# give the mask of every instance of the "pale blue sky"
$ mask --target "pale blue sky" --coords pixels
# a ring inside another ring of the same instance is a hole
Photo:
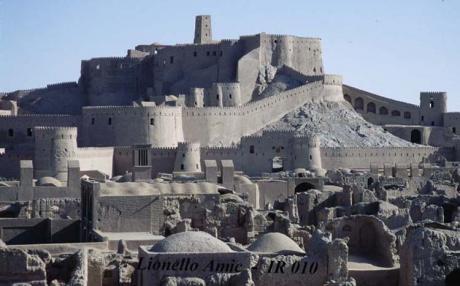
[[[213,35],[215,39],[232,38],[261,32],[319,37],[323,39],[325,72],[343,75],[345,83],[392,98],[418,104],[420,90],[437,90],[448,91],[449,111],[460,111],[460,0],[322,0],[312,1],[234,0],[230,1],[216,0],[165,0],[107,1],[89,0],[85,1],[31,0],[0,0],[0,91],[10,91],[44,86],[48,83],[78,80],[81,59],[104,56],[123,56],[128,48],[132,48],[136,45],[157,42],[169,44],[191,42],[193,38],[194,16],[200,14],[211,14],[213,22]]]

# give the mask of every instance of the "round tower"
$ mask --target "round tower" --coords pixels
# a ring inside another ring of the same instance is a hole
[[[436,126],[443,126],[443,117],[447,110],[447,92],[420,92],[420,103],[421,117],[420,119],[421,125]]]
[[[201,162],[200,145],[199,143],[183,142],[179,142],[178,144],[175,162],[174,171],[177,172],[201,172]]]
[[[224,83],[213,83],[209,100],[211,106],[227,107],[240,106],[242,101],[241,102],[241,97],[240,82],[228,82]]]
[[[189,92],[189,94],[186,98],[186,106],[189,107],[203,107],[204,95],[204,88],[191,88]]]
[[[54,177],[62,181],[67,181],[67,161],[77,158],[77,127],[35,127],[35,144],[34,161],[35,177],[38,178],[46,176]]]
[[[294,153],[295,157],[294,164],[294,168],[304,168],[311,171],[315,171],[318,175],[322,170],[322,164],[320,150],[320,140],[318,136],[307,137],[295,137],[294,146]]]

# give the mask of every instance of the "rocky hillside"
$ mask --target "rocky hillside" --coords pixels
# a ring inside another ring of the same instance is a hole
[[[325,102],[321,103],[308,103],[301,107],[289,113],[278,121],[267,126],[264,130],[293,129],[299,134],[308,135],[312,135],[316,134],[320,137],[322,146],[335,147],[396,147],[413,146],[414,144],[399,138],[385,131],[382,127],[371,124],[365,120],[346,102],[341,103],[333,102]]]

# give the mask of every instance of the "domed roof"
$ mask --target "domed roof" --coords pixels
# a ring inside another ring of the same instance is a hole
[[[244,203],[244,200],[239,196],[235,194],[229,193],[221,195],[221,201],[226,202]]]
[[[251,184],[253,183],[248,177],[240,175],[235,175],[234,177],[235,183],[240,184]]]
[[[220,240],[214,237],[207,233],[199,231],[190,231],[178,233],[171,235],[155,244],[149,251],[156,252],[161,252],[163,253],[168,252],[179,253],[177,252],[188,253],[212,253],[233,252],[229,246]]]
[[[36,185],[39,186],[50,186],[61,187],[62,185],[62,183],[57,179],[53,177],[41,177],[43,178],[39,178],[36,182]]]
[[[285,235],[281,233],[275,232],[271,232],[262,235],[258,237],[256,241],[253,242],[247,249],[254,252],[275,253],[285,251],[291,251],[305,253],[305,251],[300,248],[292,239]]]

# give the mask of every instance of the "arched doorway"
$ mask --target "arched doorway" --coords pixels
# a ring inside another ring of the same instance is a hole
[[[376,233],[374,227],[371,223],[366,223],[360,228],[359,233],[359,251],[369,257],[375,257],[377,253],[376,252],[376,244],[377,238]]]
[[[302,183],[301,183],[295,187],[295,193],[303,192],[307,191],[311,189],[315,189],[315,186],[312,184],[308,182],[304,182]]]
[[[367,113],[376,113],[376,107],[375,103],[371,102],[370,101],[367,105]]]
[[[421,134],[420,130],[415,129],[411,131],[411,142],[414,143],[421,144]]]

